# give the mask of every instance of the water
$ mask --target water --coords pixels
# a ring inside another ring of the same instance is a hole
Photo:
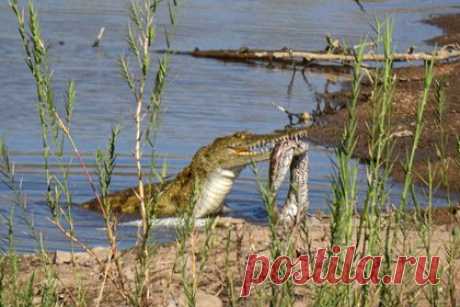
[[[353,44],[369,31],[373,16],[391,15],[395,23],[395,49],[403,50],[415,43],[420,51],[427,48],[423,40],[442,33],[439,29],[418,22],[434,13],[438,14],[453,12],[457,1],[370,1],[364,3],[371,15],[363,15],[350,0],[299,1],[247,0],[227,1],[195,0],[184,2],[177,19],[179,23],[173,40],[173,48],[181,50],[251,47],[256,48],[281,48],[285,46],[297,49],[319,49],[324,47],[324,35],[330,33]],[[61,97],[67,80],[72,79],[78,84],[73,129],[75,139],[87,162],[92,164],[95,148],[104,148],[112,125],[121,123],[123,128],[118,147],[120,154],[113,189],[122,189],[133,185],[135,181],[131,153],[134,133],[132,117],[134,106],[126,85],[119,77],[116,62],[118,57],[126,52],[124,37],[128,20],[126,14],[127,2],[118,0],[91,1],[87,0],[62,1],[44,0],[38,4],[44,35],[52,46],[50,50],[58,101]],[[273,108],[272,101],[284,106],[295,112],[314,109],[313,95],[300,78],[296,78],[292,91],[287,93],[291,72],[180,56],[173,57],[164,100],[163,123],[157,142],[157,150],[169,163],[169,173],[174,174],[187,164],[196,150],[219,136],[242,130],[257,132],[269,132],[286,124],[285,116]],[[14,19],[5,1],[0,6],[0,19],[2,26],[0,37],[0,133],[6,140],[28,201],[27,215],[31,217],[37,230],[41,233],[49,250],[70,248],[68,242],[49,220],[49,212],[43,200],[45,191],[38,120],[35,107],[35,94],[32,79],[25,66]],[[230,209],[227,215],[236,216],[259,222],[266,218],[252,173],[247,169],[239,178],[227,200]],[[314,146],[311,151],[310,201],[312,210],[327,208],[331,167],[331,151]],[[80,240],[93,246],[105,244],[103,224],[98,214],[75,208],[73,214]],[[14,221],[16,245],[19,251],[27,252],[35,249],[27,224],[22,218],[22,209],[17,208]],[[70,186],[76,203],[92,198],[91,191],[79,167],[74,167],[70,179]],[[123,248],[132,245],[135,240],[136,229],[133,225],[120,228],[120,237]],[[0,186],[0,212],[8,216],[12,202],[6,186]],[[102,25],[107,29],[100,49],[94,49],[90,46]],[[321,89],[326,81],[320,74],[308,76],[315,87]],[[161,242],[173,239],[173,232],[161,230],[155,235]],[[162,27],[169,23],[164,9],[156,22]],[[398,184],[393,184],[391,195],[393,200],[397,200],[400,188]],[[164,48],[163,31],[159,31],[156,48]],[[7,228],[4,221],[0,225],[0,236],[6,238]],[[266,175],[266,165],[262,163],[260,173]],[[360,192],[366,189],[361,175]]]

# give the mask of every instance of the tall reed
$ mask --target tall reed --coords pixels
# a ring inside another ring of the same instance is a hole
[[[121,75],[126,82],[133,96],[136,108],[134,117],[135,125],[135,140],[134,157],[137,173],[137,195],[140,205],[139,213],[142,221],[142,225],[138,235],[138,240],[137,244],[139,249],[138,256],[139,266],[136,279],[138,283],[136,287],[138,295],[136,306],[148,301],[150,293],[147,285],[149,278],[148,262],[150,257],[148,244],[154,211],[154,199],[148,196],[152,194],[145,190],[144,183],[145,183],[142,164],[143,148],[146,141],[154,150],[154,137],[158,122],[161,105],[161,96],[164,89],[169,63],[170,54],[168,51],[159,61],[159,66],[152,86],[148,86],[152,65],[151,49],[155,41],[157,29],[154,20],[160,0],[144,0],[142,1],[132,1],[130,5],[130,21],[127,38],[130,56],[121,56],[119,62]],[[179,2],[169,2],[170,24],[175,25],[175,12]],[[130,67],[130,57],[135,61],[135,68]],[[143,126],[143,117],[147,117],[147,128]],[[169,45],[168,34],[165,32],[168,49]]]

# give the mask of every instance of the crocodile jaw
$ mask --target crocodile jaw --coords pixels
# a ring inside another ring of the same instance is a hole
[[[226,169],[219,168],[214,171],[207,177],[202,189],[200,196],[194,208],[194,214],[197,218],[212,214],[216,214],[221,211],[225,197],[230,191],[236,178],[237,178],[242,168]]]

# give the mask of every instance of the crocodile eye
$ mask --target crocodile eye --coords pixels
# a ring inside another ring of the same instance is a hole
[[[241,132],[237,132],[236,134],[235,132],[235,137],[242,139],[245,139],[246,135],[245,134]]]

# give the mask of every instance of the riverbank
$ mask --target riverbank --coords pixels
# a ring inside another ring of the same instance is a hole
[[[262,285],[253,287],[251,297],[242,299],[239,294],[245,275],[246,260],[249,254],[270,255],[272,238],[268,227],[251,224],[239,219],[222,218],[217,221],[210,237],[201,230],[195,230],[187,244],[185,257],[188,261],[186,268],[186,273],[190,279],[196,278],[197,296],[197,306],[206,307],[230,306],[232,300],[239,306],[266,305],[270,296],[270,286],[269,279]],[[37,281],[46,282],[46,270],[53,272],[59,278],[58,294],[63,305],[76,305],[80,292],[84,290],[84,298],[89,307],[96,303],[102,283],[110,249],[97,248],[88,253],[77,253],[59,252],[47,254],[49,262],[47,266],[43,266],[43,256],[24,256],[20,258],[19,271],[19,279],[25,284],[34,273]],[[150,297],[145,306],[187,306],[183,285],[184,281],[180,258],[178,252],[179,244],[171,244],[152,247],[151,251],[154,255],[149,262],[150,282],[149,280]],[[297,228],[292,229],[291,238],[296,255],[314,255],[317,249],[328,248],[330,241],[330,220],[328,216],[317,215],[308,219],[305,229]],[[434,226],[430,237],[434,254],[441,257],[440,268],[446,268],[448,255],[444,250],[451,239],[450,234],[454,224]],[[432,286],[413,288],[413,270],[407,270],[405,277],[404,286],[394,286],[394,290],[402,291],[406,304],[415,292],[419,306],[428,306],[427,299],[422,294]],[[120,260],[125,286],[134,289],[137,263],[135,250],[129,250],[122,253]],[[305,286],[293,286],[296,307],[310,306],[318,296],[318,286],[306,282]],[[126,302],[119,288],[111,281],[107,279],[101,302],[101,306],[125,306]],[[397,254],[401,254],[409,248],[414,256],[427,255],[420,242],[419,232],[412,230],[406,232],[406,247],[400,242],[394,247]],[[201,266],[202,249],[205,245],[209,246],[205,265]],[[110,262],[108,273],[116,278],[118,274],[114,263]],[[356,232],[360,219],[356,217],[353,224]],[[36,292],[34,300],[39,303],[41,293]],[[452,278],[460,283],[460,272]],[[447,282],[445,273],[441,282]],[[460,260],[456,259],[454,264],[458,266]],[[460,294],[456,289],[455,296]]]
[[[460,192],[460,155],[458,143],[458,137],[460,133],[460,61],[436,65],[434,69],[435,83],[443,84],[445,99],[445,111],[441,124],[437,123],[438,115],[434,87],[433,85],[424,115],[424,127],[414,161],[414,180],[422,185],[428,176],[429,162],[435,174],[434,182],[445,190]],[[391,159],[394,163],[392,174],[395,179],[401,181],[405,175],[403,163],[411,147],[415,130],[416,107],[423,94],[424,76],[424,66],[394,69],[398,80],[395,87],[391,118],[391,131],[394,136],[395,144]],[[372,115],[372,106],[369,102],[369,98],[373,89],[371,84],[364,82],[362,86],[357,113],[358,123],[358,142],[356,147],[355,156],[360,159],[365,161],[369,159],[368,145],[369,139],[369,130],[368,125]],[[347,115],[346,109],[342,108],[339,112],[322,116],[322,126],[312,127],[311,140],[315,143],[326,146],[336,146],[340,140]],[[436,16],[424,22],[441,27],[445,33],[441,36],[428,40],[432,45],[460,44],[460,28],[459,15]],[[334,95],[332,98],[343,105],[351,95],[346,90]],[[444,147],[444,154],[440,156],[439,151]],[[447,176],[441,175],[443,168]]]

